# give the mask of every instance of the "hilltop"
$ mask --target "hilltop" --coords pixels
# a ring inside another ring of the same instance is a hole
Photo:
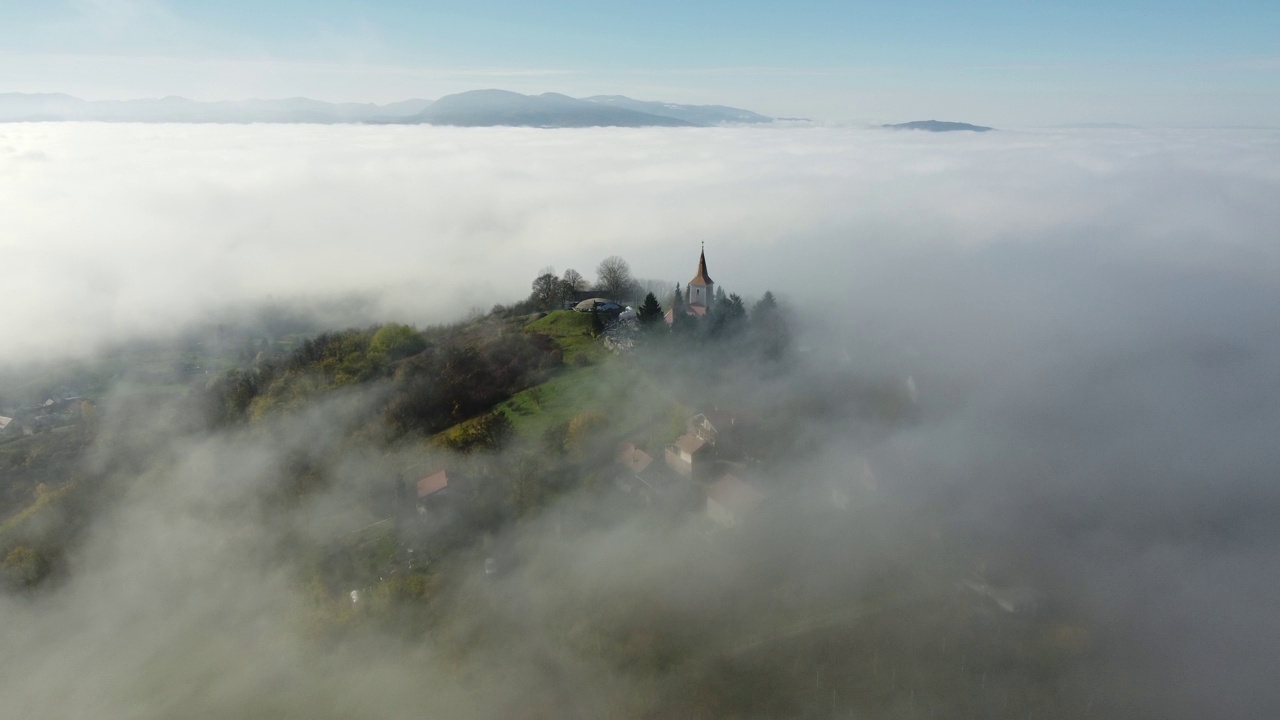
[[[967,123],[931,120],[915,121],[898,124],[888,124],[881,126],[888,129],[903,130],[915,130],[933,132],[952,132],[959,131],[986,132],[994,130],[994,128],[969,124]]]
[[[627,686],[663,688],[659,693],[623,692],[623,717],[721,717],[766,709],[782,717],[832,705],[876,712],[902,703],[897,677],[911,678],[910,698],[923,706],[957,702],[975,717],[1011,702],[1008,693],[957,696],[954,689],[988,682],[1013,689],[1012,706],[1042,708],[1060,700],[1055,688],[1085,657],[1087,634],[1068,613],[1041,605],[1017,564],[1002,562],[973,575],[974,557],[938,531],[945,508],[924,508],[925,518],[904,523],[860,449],[916,422],[913,386],[824,362],[792,345],[792,312],[770,292],[751,303],[713,283],[703,255],[685,292],[652,291],[624,273],[620,257],[601,262],[601,288],[591,289],[576,272],[539,274],[528,297],[456,323],[424,328],[395,323],[317,332],[281,322],[218,328],[213,341],[173,345],[139,344],[122,359],[147,371],[132,381],[96,384],[108,371],[89,365],[43,374],[19,393],[0,387],[27,426],[41,412],[48,423],[0,443],[5,493],[0,503],[0,590],[28,595],[36,606],[79,574],[166,607],[194,591],[221,613],[231,594],[279,593],[269,610],[253,616],[255,632],[296,633],[302,658],[339,653],[353,641],[364,657],[389,657],[420,642],[432,652],[413,661],[447,679],[506,668],[512,652],[528,648],[546,663],[595,668]],[[571,706],[598,717],[602,702],[535,674],[518,707]],[[102,389],[70,410],[37,410],[44,387]],[[796,682],[764,693],[758,677],[789,674],[851,682],[847,690]],[[916,637],[947,638],[950,645],[921,654]],[[259,562],[290,581],[283,589],[259,575]],[[1038,673],[1028,680],[1019,669],[1030,658]],[[181,552],[149,550],[176,541]],[[120,607],[95,596],[107,614]]]

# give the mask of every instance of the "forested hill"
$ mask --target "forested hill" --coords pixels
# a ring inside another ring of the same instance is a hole
[[[123,465],[148,462],[146,431],[155,417],[172,416],[165,432],[259,435],[296,418],[323,414],[329,432],[346,448],[375,453],[381,448],[417,447],[447,465],[449,454],[497,453],[512,447],[532,448],[553,458],[608,423],[649,437],[655,422],[664,442],[678,394],[674,388],[654,388],[644,367],[605,348],[624,334],[660,367],[669,367],[665,353],[684,354],[676,348],[705,340],[699,333],[672,333],[664,323],[623,326],[590,313],[532,311],[528,301],[462,322],[423,329],[397,324],[314,332],[296,321],[236,326],[221,325],[204,335],[181,336],[170,341],[137,343],[95,360],[50,366],[23,376],[0,377],[0,413],[14,416],[0,439],[0,557],[20,546],[41,559],[19,575],[31,581],[57,569],[64,547],[74,537],[119,467],[89,465],[86,455],[109,445],[129,458]],[[707,353],[723,351],[726,343],[756,343],[745,315],[716,332]],[[312,475],[304,462],[281,474],[281,487],[298,488]],[[569,427],[577,417],[610,419],[594,428]],[[629,393],[616,394],[610,384],[628,382]],[[325,448],[313,446],[302,455],[323,455]],[[506,517],[518,510],[507,507],[494,512]],[[391,488],[392,475],[378,481]]]
[[[164,617],[204,639],[211,621],[237,647],[268,631],[297,648],[292,673],[312,678],[315,658],[336,657],[413,670],[437,693],[468,677],[517,687],[482,716],[541,717],[545,708],[570,708],[569,715],[629,717],[819,716],[830,708],[875,716],[903,707],[956,708],[973,717],[1079,717],[1082,709],[1060,691],[1088,658],[1088,628],[1059,606],[1033,611],[1021,586],[1035,569],[995,560],[965,586],[977,557],[1001,557],[940,531],[943,509],[924,507],[906,523],[861,451],[915,423],[919,412],[909,385],[818,360],[791,344],[793,317],[769,294],[752,304],[727,294],[706,317],[663,322],[659,299],[647,296],[636,319],[558,309],[536,286],[531,299],[454,325],[419,329],[395,323],[346,330],[261,336],[220,327],[221,343],[190,345],[176,358],[164,343],[135,347],[124,366],[164,357],[147,376],[117,377],[96,399],[46,415],[49,424],[1,441],[0,596],[24,596],[58,623],[63,589],[86,577],[91,588],[125,588],[151,606],[195,614]],[[4,387],[0,401],[23,405],[14,422],[32,423],[36,409]],[[94,616],[134,612],[93,592]],[[584,679],[610,677],[608,692],[581,694]],[[246,622],[226,622],[242,610],[245,595],[256,601]]]

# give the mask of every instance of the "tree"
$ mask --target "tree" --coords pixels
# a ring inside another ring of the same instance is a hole
[[[563,283],[553,272],[548,272],[549,268],[543,271],[533,282],[530,300],[537,308],[542,309],[554,308],[560,304],[564,296]]]
[[[767,290],[761,298],[754,306],[751,313],[753,321],[777,310],[777,302],[771,291]]]
[[[712,321],[711,330],[712,334],[720,336],[732,336],[741,331],[747,320],[747,313],[742,299],[736,294],[729,294],[726,299],[715,304],[712,311]]]
[[[514,427],[509,417],[503,411],[499,410],[484,415],[474,420],[458,434],[446,441],[452,449],[462,452],[471,452],[477,450],[500,451],[514,432]]]
[[[601,261],[597,268],[599,289],[611,300],[623,300],[630,291],[634,282],[629,265],[624,259],[618,256],[611,256]]]
[[[518,456],[511,465],[507,479],[508,502],[516,517],[522,517],[538,509],[544,502],[548,492],[546,480],[546,470],[537,455],[528,453]]]
[[[591,436],[597,433],[607,425],[607,420],[601,413],[593,411],[584,411],[571,418],[566,430],[566,447],[570,449],[579,448],[585,444]]]
[[[581,291],[587,289],[587,280],[577,271],[571,268],[565,271],[562,280],[565,285],[572,291]]]
[[[591,331],[593,337],[598,337],[603,334],[605,330],[605,326],[597,307],[593,303],[590,314],[592,326]]]
[[[672,319],[671,328],[673,332],[678,332],[684,330],[687,325],[688,319],[685,315],[685,307],[684,303],[685,299],[680,284],[677,282],[671,306],[672,314]]]
[[[643,304],[638,313],[640,321],[647,325],[652,325],[662,319],[663,311],[654,294],[651,292],[646,295]]]
[[[750,318],[752,333],[755,337],[755,343],[764,357],[770,360],[779,360],[785,355],[790,343],[790,333],[784,318],[772,293],[767,290],[763,297],[753,307]]]
[[[426,343],[421,334],[410,326],[394,323],[389,323],[380,327],[372,336],[369,347],[369,354],[380,356],[392,361],[409,357],[423,351],[426,347]]]
[[[50,564],[48,559],[40,552],[24,545],[18,545],[7,554],[0,566],[15,584],[30,586],[36,584],[48,574]]]

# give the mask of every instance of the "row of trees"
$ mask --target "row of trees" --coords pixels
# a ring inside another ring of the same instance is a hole
[[[546,310],[560,308],[565,302],[575,298],[575,294],[589,289],[586,279],[577,271],[571,268],[559,277],[553,267],[544,267],[533,281],[529,301],[535,309]],[[602,297],[623,302],[633,299],[636,295],[639,287],[626,260],[618,256],[611,256],[601,261],[597,268],[597,281],[594,287]]]
[[[734,338],[749,331],[764,356],[775,359],[781,357],[790,342],[790,334],[775,297],[769,290],[748,310],[745,301],[736,293],[726,293],[723,287],[718,287],[708,315],[696,324],[707,336],[715,338]],[[529,302],[536,309],[547,310],[559,308],[587,288],[584,277],[572,268],[558,277],[552,267],[542,269],[533,283]],[[597,282],[594,290],[601,296],[621,302],[633,301],[643,292],[641,284],[634,277],[626,260],[618,256],[611,256],[601,261],[597,268]],[[677,283],[674,293],[667,298],[673,311],[673,332],[687,332],[695,327],[695,320],[686,316],[684,289]],[[662,304],[655,292],[647,292],[637,312],[643,326],[655,327],[665,315]],[[593,317],[596,335],[603,330],[601,321]]]
[[[671,300],[673,320],[671,332],[676,335],[687,335],[695,332],[714,339],[745,338],[764,358],[780,359],[790,344],[790,333],[783,312],[771,291],[767,291],[748,311],[742,298],[736,294],[718,290],[710,312],[700,321],[686,315],[683,295],[678,284]],[[638,311],[641,326],[647,328],[660,327],[665,313],[655,294],[650,291]]]
[[[209,383],[204,393],[210,421],[216,426],[301,406],[315,397],[345,386],[391,380],[383,391],[383,403],[377,410],[392,431],[430,435],[487,411],[515,393],[542,381],[550,370],[562,364],[562,352],[553,340],[536,334],[514,333],[472,333],[463,328],[437,328],[424,333],[408,326],[391,323],[374,328],[328,332],[307,340],[286,356],[263,361],[250,368],[233,370]],[[486,428],[479,438],[485,441],[502,435],[498,425]]]

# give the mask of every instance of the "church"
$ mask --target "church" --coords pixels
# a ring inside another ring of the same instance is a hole
[[[714,283],[708,274],[705,256],[705,246],[701,251],[696,274],[688,283],[682,298],[677,299],[684,301],[676,304],[664,314],[664,318],[667,324],[673,324],[677,311],[688,317],[702,317],[708,314],[712,306],[714,295]]]

